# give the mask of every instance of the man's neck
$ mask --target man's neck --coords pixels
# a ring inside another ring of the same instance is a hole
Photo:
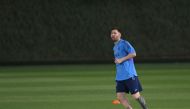
[[[122,39],[120,39],[116,41],[114,43],[115,45]]]

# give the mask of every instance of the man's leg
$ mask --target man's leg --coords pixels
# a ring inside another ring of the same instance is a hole
[[[117,97],[120,101],[121,103],[125,108],[126,109],[132,109],[132,108],[127,99],[125,96],[125,93],[123,92],[119,92],[118,94],[117,92]]]
[[[132,94],[133,98],[137,100],[143,109],[148,109],[146,105],[145,99],[141,96],[139,92],[138,92],[134,94]]]

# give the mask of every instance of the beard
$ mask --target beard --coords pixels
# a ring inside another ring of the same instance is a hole
[[[112,41],[115,42],[119,41],[119,39],[113,38],[112,37]]]

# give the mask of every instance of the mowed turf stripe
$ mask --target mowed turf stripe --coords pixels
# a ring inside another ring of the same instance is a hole
[[[0,89],[1,93],[3,91],[13,91],[11,90],[18,91],[29,91],[34,90],[32,91],[45,90],[72,90],[70,89],[75,90],[88,90],[103,89],[111,89],[115,88],[115,84],[111,84],[99,85],[86,85],[80,84],[82,85],[72,86],[74,85],[68,86],[61,85],[55,86],[50,85],[48,86],[23,86],[7,87],[1,87]],[[161,88],[165,89],[170,88],[176,88],[176,84],[157,84],[156,86],[152,85],[147,85],[147,84],[142,86],[146,89],[157,89]],[[189,84],[182,84],[177,87],[178,88],[183,88],[190,89]]]
[[[0,102],[15,102],[17,101],[22,102],[26,101],[24,102],[37,101],[94,101],[101,100],[99,101],[104,100],[110,100],[114,99],[114,96],[111,94],[105,94],[107,93],[103,94],[103,93],[101,94],[88,94],[84,95],[86,94],[76,95],[49,95],[39,96],[41,95],[35,96],[36,95],[32,96],[10,96],[2,97],[2,100],[1,98]],[[179,101],[179,97],[184,96],[190,96],[190,94],[184,93],[186,94],[170,94],[170,97],[166,96],[163,95],[165,94],[156,94],[156,97],[155,94],[146,94],[146,96],[150,96],[152,97],[147,97],[145,98],[149,101],[150,99],[150,101],[155,100],[166,100],[173,101],[171,100],[177,101],[177,100]],[[183,97],[181,98],[180,99],[182,101],[189,100],[189,97]],[[75,99],[72,98],[74,97]]]
[[[81,95],[85,95],[98,94],[96,95],[101,94],[108,94],[116,96],[115,95],[115,89],[98,89],[100,88],[92,90],[86,89],[87,90],[82,89],[74,90],[30,90],[24,91],[26,90],[22,91],[15,90],[9,91],[1,91],[0,94],[1,92],[1,97],[12,96],[33,96],[50,95],[74,95],[72,96],[80,94]],[[166,94],[163,94],[163,92],[166,93],[168,93],[168,96],[181,97],[185,95],[186,95],[185,97],[189,96],[189,93],[186,91],[189,91],[190,89],[181,89],[175,90],[174,88],[172,89],[144,89],[144,92],[142,92],[146,95],[149,95],[146,97],[152,96],[150,97],[155,96],[161,96],[168,97],[164,95]],[[176,91],[181,93],[176,94]]]
[[[17,87],[11,88],[13,87],[5,88],[1,88],[0,91],[13,91],[11,90],[18,91],[32,91],[30,90],[36,91],[45,90],[43,91],[50,90],[48,91],[54,90],[52,91],[57,90],[93,90],[98,88],[99,89],[112,89],[113,87],[113,85],[93,85],[95,86],[89,85],[82,85],[78,86],[61,86],[55,87],[51,86],[47,87],[40,86],[42,87],[34,87],[36,86],[32,87]]]
[[[99,101],[106,100],[110,100],[114,98],[113,96],[110,96],[110,94],[88,94],[86,95],[73,95],[75,96],[71,95],[52,95],[36,96],[11,96],[3,97],[2,96],[3,100],[1,98],[0,102],[23,102],[38,101],[36,102],[43,101],[48,101],[52,102],[53,101],[58,101],[56,102],[61,101],[94,101],[101,100]]]
[[[59,76],[64,77],[73,77],[73,75],[81,77],[80,76],[88,77],[89,76],[101,76],[99,75],[103,76],[114,75],[115,73],[116,72],[112,70],[110,71],[111,70],[105,71],[83,71],[83,72],[75,70],[77,71],[73,72],[67,71],[58,72],[54,71],[50,72],[45,70],[46,71],[39,72],[41,71],[37,72],[26,71],[22,72],[6,72],[0,71],[0,77],[8,78],[25,77],[61,77]],[[190,68],[186,69],[151,69],[153,70],[149,69],[144,70],[140,69],[137,69],[138,74],[141,75],[145,74],[152,75],[171,75],[171,73],[174,74],[180,74],[182,73],[186,75],[190,75],[189,71],[190,69]]]
[[[112,79],[115,79],[111,76],[112,77],[107,76],[109,77],[98,77],[100,78],[94,77],[88,77],[90,78],[86,77],[77,77],[79,78],[75,77],[71,78],[73,77],[37,77],[21,78],[12,78],[10,79],[6,78],[2,78],[0,79],[0,83],[9,83],[16,82],[20,83],[25,82],[30,82],[28,83],[33,82],[72,82],[87,81],[105,81],[110,80],[115,81]]]
[[[114,75],[110,75],[110,74],[105,76],[99,75],[94,76],[96,75],[81,76],[77,77],[78,76],[73,74],[73,76],[71,77],[65,76],[61,76],[61,75],[57,77],[42,75],[40,76],[42,77],[29,77],[31,76],[23,77],[19,77],[21,76],[14,77],[14,76],[10,78],[2,77],[0,75],[0,83],[5,82],[60,82],[65,81],[67,82],[72,81],[70,82],[79,81],[101,81],[112,80],[114,81],[115,77],[114,79],[115,73]],[[189,79],[190,75],[182,74],[183,73],[173,74],[175,73],[168,75],[161,75],[151,74],[145,73],[144,75],[140,75],[139,79],[143,78],[141,79],[147,78],[144,80],[155,80],[160,79],[165,80],[190,80],[190,79]],[[165,74],[167,74],[166,72]]]

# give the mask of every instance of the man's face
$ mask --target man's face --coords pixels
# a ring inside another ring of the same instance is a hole
[[[120,40],[121,36],[121,34],[117,29],[113,29],[111,32],[111,39],[115,42],[119,40]]]

